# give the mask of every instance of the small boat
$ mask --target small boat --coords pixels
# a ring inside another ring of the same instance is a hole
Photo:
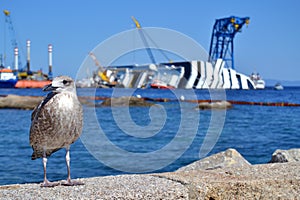
[[[16,76],[14,74],[12,70],[8,68],[0,68],[0,88],[14,88],[18,80]]]
[[[258,89],[264,89],[265,87],[265,81],[261,79],[259,80],[257,80],[255,84],[257,90]]]
[[[252,73],[250,77],[250,78],[253,82],[257,90],[258,89],[264,89],[265,87],[265,82],[260,76],[258,73]]]
[[[153,83],[150,84],[151,89],[152,88],[159,89],[174,89],[175,87],[169,85],[164,82],[163,82],[160,80],[154,80]]]
[[[276,83],[274,87],[275,90],[283,90],[284,89],[282,85],[280,83]]]

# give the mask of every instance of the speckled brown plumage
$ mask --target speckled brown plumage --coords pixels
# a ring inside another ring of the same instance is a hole
[[[32,159],[43,158],[44,168],[46,168],[47,157],[48,157],[53,153],[62,148],[66,148],[68,154],[70,145],[78,139],[82,131],[83,121],[83,114],[82,107],[77,97],[73,80],[67,76],[59,76],[54,79],[51,85],[47,86],[44,90],[52,90],[47,96],[33,112],[31,117],[32,123],[30,129],[30,144],[33,149]]]

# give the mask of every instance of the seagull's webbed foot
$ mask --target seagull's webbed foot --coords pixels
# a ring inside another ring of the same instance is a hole
[[[61,185],[66,186],[73,186],[84,185],[84,183],[80,181],[72,180],[71,179],[67,179],[67,180],[62,182]]]
[[[42,182],[40,186],[43,187],[54,187],[60,185],[59,182],[51,182],[47,180],[44,180],[43,184]]]
[[[66,159],[67,169],[68,173],[67,180],[62,182],[61,185],[67,186],[71,186],[84,185],[84,183],[80,181],[72,180],[71,181],[70,168],[70,156],[69,147],[70,146],[66,147]]]

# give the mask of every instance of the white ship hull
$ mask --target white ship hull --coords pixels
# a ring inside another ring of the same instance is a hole
[[[157,81],[163,82],[164,84],[173,88],[196,89],[221,89],[219,88],[228,89],[262,89],[259,85],[255,85],[253,81],[249,77],[245,75],[240,73],[233,69],[224,68],[225,63],[222,59],[218,59],[214,66],[211,62],[198,61],[196,60],[188,62],[180,62],[161,64],[154,67],[151,63],[151,67],[147,66],[137,67],[132,67],[131,69],[119,67],[115,70],[123,71],[124,75],[122,77],[119,82],[122,86],[126,88],[130,87],[139,88],[144,87],[147,85],[151,85],[152,82]]]

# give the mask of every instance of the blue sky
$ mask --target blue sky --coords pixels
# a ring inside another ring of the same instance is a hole
[[[139,20],[143,27],[161,27],[176,30],[194,39],[208,51],[211,37],[212,30],[215,19],[232,16],[250,17],[250,23],[248,27],[244,27],[241,33],[237,34],[235,40],[235,64],[237,71],[247,74],[257,70],[265,79],[292,80],[300,80],[300,65],[298,59],[300,55],[299,47],[300,43],[300,1],[295,0],[277,1],[240,1],[236,0],[186,1],[153,0],[149,1],[127,0],[129,1],[113,0],[106,1],[94,0],[83,1],[67,0],[62,1],[56,0],[49,1],[27,0],[2,0],[0,6],[2,15],[0,29],[0,50],[3,54],[3,43],[4,15],[1,10],[6,9],[10,11],[16,33],[16,37],[24,54],[21,57],[23,65],[25,64],[26,39],[31,39],[31,69],[36,70],[42,68],[47,73],[48,59],[47,48],[48,44],[53,44],[53,69],[54,75],[66,74],[75,77],[78,69],[90,51],[106,39],[120,32],[135,28],[130,16],[134,16]],[[7,52],[11,42],[7,40],[6,45]],[[8,64],[13,61],[6,60]]]

